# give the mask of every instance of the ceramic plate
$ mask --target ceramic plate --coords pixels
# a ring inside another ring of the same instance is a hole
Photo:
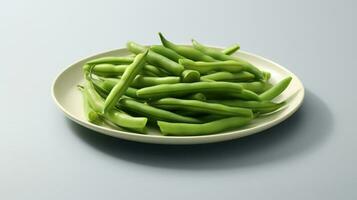
[[[304,95],[304,88],[302,83],[296,75],[280,65],[262,57],[250,53],[239,51],[234,55],[244,59],[264,70],[271,72],[271,82],[274,83],[288,76],[292,76],[292,81],[289,86],[275,101],[287,100],[287,106],[279,111],[267,116],[260,117],[254,120],[248,125],[235,130],[210,135],[198,136],[161,136],[158,130],[149,130],[148,134],[137,134],[123,129],[106,126],[100,126],[87,122],[83,114],[82,98],[81,93],[77,90],[77,85],[84,82],[81,69],[85,62],[92,59],[105,56],[124,56],[129,54],[128,49],[124,48],[101,53],[81,60],[71,65],[58,75],[52,86],[52,95],[55,102],[68,118],[81,125],[97,132],[111,136],[133,141],[149,143],[166,144],[190,144],[209,143],[235,139],[257,133],[269,128],[285,120],[293,114],[299,108],[303,101]]]

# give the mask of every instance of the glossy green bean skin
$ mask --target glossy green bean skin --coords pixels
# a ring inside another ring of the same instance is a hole
[[[231,55],[233,54],[240,49],[240,45],[238,44],[234,44],[236,45],[233,45],[223,50],[222,53],[227,55]]]
[[[182,82],[187,83],[196,82],[200,81],[200,73],[198,71],[194,70],[184,70],[181,75],[181,78]]]
[[[245,69],[245,70],[253,74],[259,79],[263,79],[263,75],[261,71],[256,67],[250,63],[244,60],[237,57],[232,56],[228,55],[225,54],[220,51],[210,48],[206,47],[203,45],[194,40],[192,40],[193,47],[198,50],[205,54],[210,56],[217,60],[218,60],[224,61],[233,60],[239,63],[246,68]]]
[[[148,53],[148,51],[144,52],[146,53],[138,54],[134,59],[133,63],[128,66],[123,75],[116,85],[113,88],[110,92],[107,98],[106,98],[103,110],[103,113],[111,109],[116,105],[118,101],[132,83],[134,79],[139,73],[144,66],[146,61],[146,56]]]
[[[104,64],[96,64],[92,69],[92,73],[100,76],[107,77],[117,76],[123,74],[128,66],[129,65],[122,65]]]
[[[211,62],[216,60],[213,58],[207,55],[206,55],[192,47],[187,46],[177,45],[167,40],[162,34],[163,33],[159,33],[159,36],[162,43],[165,47],[170,49],[174,51],[180,55],[186,58],[196,61],[202,61]]]
[[[165,84],[154,86],[144,88],[137,90],[137,96],[146,98],[155,97],[169,97],[173,95],[183,95],[187,94],[200,92],[205,93],[209,92],[228,93],[241,93],[243,89],[241,85],[233,83],[225,82],[196,82],[192,83],[185,83],[169,84]]]
[[[227,81],[238,82],[249,81],[254,80],[254,75],[248,72],[239,72],[237,73],[225,72],[221,71],[223,72],[217,72],[200,77],[204,79],[202,80],[210,79],[208,80],[221,81]]]
[[[261,100],[271,100],[273,99],[282,93],[289,85],[292,79],[292,77],[287,77],[276,84],[268,90],[263,93],[259,96]]]
[[[226,118],[202,124],[198,124],[176,123],[172,123],[168,122],[158,121],[158,125],[162,134],[164,135],[183,136],[189,136],[204,135],[211,134],[224,131],[235,129],[247,124],[252,120],[252,118],[246,117],[229,117],[231,118]]]
[[[111,64],[115,65],[130,64],[134,61],[134,57],[119,57],[110,56],[106,57],[103,57],[91,60],[86,63],[89,64],[96,64],[94,65],[101,64]]]
[[[253,115],[252,110],[245,108],[233,107],[215,103],[209,103],[196,100],[188,100],[172,98],[165,98],[158,100],[150,103],[150,104],[155,106],[156,107],[164,108],[179,109],[188,110],[192,111],[199,112],[214,114],[228,116],[238,116],[253,117]]]
[[[177,64],[179,59],[183,59],[186,58],[180,55],[174,51],[161,45],[154,45],[150,47],[150,51],[151,50],[159,54],[168,58],[173,61],[177,62]]]
[[[152,119],[166,121],[176,122],[193,123],[200,123],[200,120],[190,117],[182,116],[169,111],[157,108],[154,107],[147,104],[141,103],[131,99],[129,99],[124,98],[119,101],[119,103],[122,107],[131,111],[148,117]]]
[[[147,62],[155,66],[159,67],[173,75],[180,75],[181,73],[184,69],[184,67],[178,63],[175,62],[166,57],[159,54],[153,51],[149,51],[148,55],[147,56]],[[134,42],[128,42],[127,44],[127,48],[132,52],[136,54],[145,52],[148,48],[145,47]]]
[[[182,65],[187,69],[195,70],[200,72],[202,74],[206,74],[213,71],[223,71],[236,73],[245,70],[245,66],[243,66],[239,63],[235,61],[229,60],[231,61],[220,61],[208,62],[194,61],[186,59],[180,59],[179,62]]]

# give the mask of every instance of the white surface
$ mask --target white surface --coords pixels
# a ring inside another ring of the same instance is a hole
[[[246,60],[263,70],[267,71],[271,73],[271,82],[275,83],[282,79],[290,76],[293,78],[289,86],[275,101],[279,102],[287,100],[287,104],[284,109],[267,116],[262,116],[254,120],[250,124],[235,130],[228,131],[216,134],[199,136],[164,136],[154,130],[149,130],[148,134],[139,134],[126,131],[122,129],[114,129],[110,127],[99,126],[88,122],[83,113],[83,102],[81,94],[76,86],[84,82],[83,78],[82,67],[86,61],[99,57],[112,56],[125,56],[131,53],[125,48],[102,53],[80,60],[71,65],[61,73],[55,80],[53,84],[52,91],[53,98],[58,107],[62,110],[67,117],[79,124],[98,132],[111,136],[133,141],[162,144],[196,144],[209,143],[230,140],[250,135],[267,129],[281,122],[289,117],[299,108],[303,101],[304,95],[304,88],[298,77],[281,66],[273,62],[258,56],[241,51],[236,53],[237,56]]]
[[[218,199],[233,200],[239,199],[308,200],[353,200],[357,199],[357,176],[356,91],[357,2],[352,0],[298,1],[277,0],[271,1],[207,1],[169,0],[135,1],[71,1],[67,0],[57,1],[34,0],[30,1],[2,1],[0,9],[0,42],[1,68],[0,89],[1,93],[0,136],[0,199],[8,200],[119,199],[172,200],[195,199],[214,200]],[[183,146],[152,145],[130,142],[96,133],[80,126],[67,119],[54,103],[51,96],[51,85],[55,77],[70,64],[80,58],[110,49],[121,48],[128,39],[147,44],[158,43],[157,31],[161,31],[171,40],[178,43],[187,43],[191,37],[210,45],[227,46],[236,42],[241,43],[242,49],[273,60],[294,72],[304,83],[306,91],[303,105],[292,117],[267,131],[233,141],[205,145]]]

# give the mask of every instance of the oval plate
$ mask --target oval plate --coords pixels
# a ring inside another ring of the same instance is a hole
[[[283,121],[292,115],[302,104],[304,96],[304,88],[302,83],[297,76],[285,68],[265,58],[247,52],[239,51],[234,55],[246,60],[259,67],[260,69],[271,72],[271,82],[274,83],[288,76],[292,76],[292,80],[289,86],[280,96],[274,100],[278,102],[283,100],[287,100],[287,104],[285,108],[270,115],[260,117],[253,120],[250,124],[238,129],[210,135],[196,136],[161,136],[158,130],[149,129],[148,134],[141,134],[130,132],[126,130],[118,128],[114,128],[109,126],[100,126],[87,122],[83,114],[82,98],[81,94],[77,88],[77,85],[83,83],[82,67],[85,62],[92,59],[105,56],[122,56],[129,55],[129,51],[125,48],[101,53],[81,60],[71,65],[61,73],[56,78],[52,86],[52,95],[54,100],[57,105],[65,114],[68,118],[83,126],[98,132],[111,136],[133,141],[148,143],[167,144],[192,144],[209,143],[235,139],[257,133],[269,128]],[[220,50],[221,48],[212,47]]]

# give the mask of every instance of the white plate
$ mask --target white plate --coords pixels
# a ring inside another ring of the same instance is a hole
[[[115,137],[138,142],[165,144],[190,144],[209,143],[235,139],[257,133],[273,126],[283,121],[293,114],[301,106],[304,96],[304,88],[302,83],[297,76],[285,68],[269,60],[253,54],[241,51],[237,52],[235,55],[248,61],[264,70],[271,72],[271,81],[274,83],[288,76],[292,76],[292,80],[288,88],[275,100],[279,101],[288,99],[287,107],[273,114],[256,119],[250,124],[239,129],[210,135],[196,136],[161,136],[157,130],[149,130],[149,134],[140,134],[129,132],[120,128],[116,129],[109,127],[103,127],[87,122],[83,114],[82,98],[81,93],[77,90],[77,85],[83,82],[82,70],[82,65],[87,61],[96,58],[106,56],[124,56],[129,54],[128,50],[124,48],[101,53],[81,60],[71,65],[61,73],[55,80],[52,87],[52,95],[55,102],[68,118],[83,126],[98,132]]]

